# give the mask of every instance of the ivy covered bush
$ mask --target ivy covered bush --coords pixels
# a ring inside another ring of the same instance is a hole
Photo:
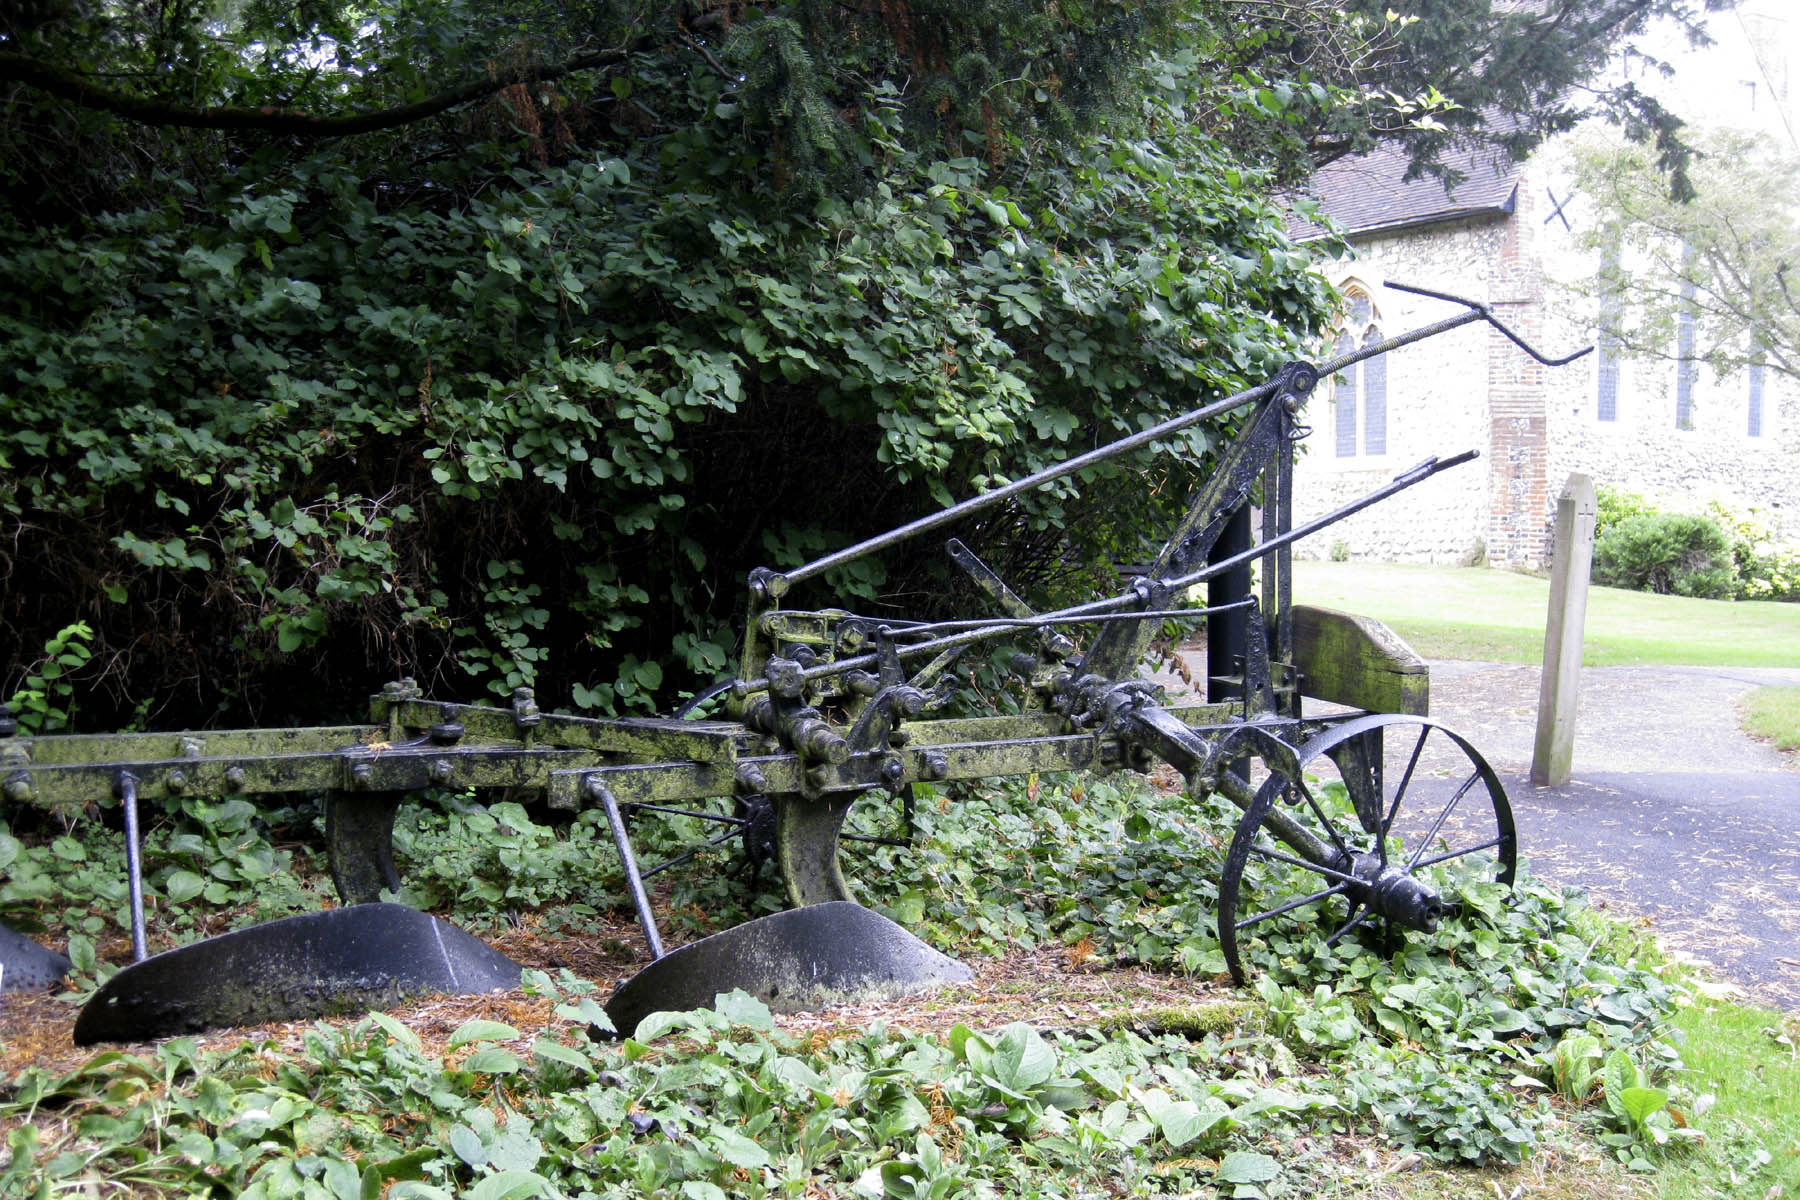
[[[979,86],[946,91],[930,137],[889,80],[909,66],[902,46],[875,43],[810,68],[798,31],[764,21],[718,42],[724,73],[688,69],[689,53],[638,52],[603,91],[521,87],[427,128],[297,147],[210,140],[161,153],[152,172],[93,180],[80,208],[24,204],[0,210],[0,395],[0,564],[11,579],[0,601],[0,685],[26,678],[41,647],[77,619],[93,629],[91,659],[68,677],[88,730],[140,717],[149,724],[324,718],[355,710],[384,679],[413,674],[435,692],[474,700],[536,685],[547,703],[614,712],[657,707],[728,668],[745,571],[793,564],[1261,380],[1314,333],[1327,297],[1264,195],[1268,185],[1188,123],[1204,78],[1196,56],[1122,63],[1135,99],[1103,131],[1052,138],[1033,122],[983,123]],[[1079,477],[962,533],[1026,592],[1080,593],[1168,525],[1218,435],[1197,429],[1163,452]],[[792,601],[917,608],[941,557],[934,545],[842,570]],[[120,146],[91,113],[80,135]]]

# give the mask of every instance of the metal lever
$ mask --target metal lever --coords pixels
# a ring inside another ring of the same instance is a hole
[[[946,550],[953,562],[966,572],[982,591],[1010,617],[1030,621],[1039,616],[1007,584],[958,539],[953,537],[946,542]],[[1039,626],[1039,642],[1046,656],[1058,659],[1069,658],[1075,651],[1074,643],[1049,626]]]

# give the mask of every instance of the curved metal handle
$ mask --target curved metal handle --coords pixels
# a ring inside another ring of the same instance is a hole
[[[1392,289],[1461,305],[1471,310],[1495,328],[1526,353],[1541,364],[1552,367],[1565,365],[1591,353],[1594,347],[1590,345],[1560,358],[1551,358],[1536,349],[1494,315],[1488,304],[1441,291],[1389,281],[1386,286]]]
[[[792,585],[840,565],[967,516],[1056,479],[1154,443],[1174,433],[1294,386],[1295,376],[1285,371],[1262,383],[1116,441],[1087,452],[782,573],[759,567],[750,573],[752,594],[778,599]],[[1390,287],[1462,305],[1469,311],[1332,359],[1316,368],[1318,378],[1328,376],[1354,363],[1426,339],[1477,320],[1491,324],[1540,363],[1550,366],[1564,365],[1592,351],[1591,346],[1558,360],[1543,356],[1494,316],[1487,304],[1444,293],[1389,282]],[[1311,373],[1311,364],[1290,364]]]

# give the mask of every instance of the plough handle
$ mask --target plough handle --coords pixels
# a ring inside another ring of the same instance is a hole
[[[787,572],[753,571],[750,585],[779,597],[789,586],[1000,503],[1022,493],[1119,456],[1150,445],[1173,434],[1269,396],[1281,388],[1281,374],[1269,380],[1119,440],[832,553]],[[1561,358],[1546,357],[1496,317],[1489,304],[1448,293],[1391,282],[1389,288],[1465,306],[1464,312],[1426,326],[1350,352],[1318,365],[1317,374],[1322,378],[1362,361],[1479,320],[1491,325],[1538,362],[1550,366],[1564,365],[1590,353],[1591,345]]]

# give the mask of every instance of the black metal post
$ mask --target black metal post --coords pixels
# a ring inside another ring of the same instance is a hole
[[[1244,697],[1243,680],[1247,668],[1250,629],[1249,614],[1244,606],[1207,616],[1207,699],[1210,704]],[[1252,546],[1250,505],[1247,500],[1233,512],[1207,556],[1209,564],[1244,555]],[[1207,581],[1209,607],[1219,603],[1233,604],[1252,598],[1251,561],[1247,558],[1238,565]],[[1250,776],[1250,759],[1242,756],[1225,765],[1226,771],[1247,780]]]
[[[1232,605],[1229,609],[1209,615],[1207,619],[1207,700],[1213,703],[1239,698],[1243,694],[1241,684],[1228,681],[1224,677],[1241,676],[1249,628],[1247,609],[1236,605],[1251,596],[1251,561],[1247,559],[1239,565],[1207,581],[1207,606]],[[1250,506],[1246,503],[1234,511],[1208,555],[1209,564],[1223,561],[1248,551],[1251,546]]]

